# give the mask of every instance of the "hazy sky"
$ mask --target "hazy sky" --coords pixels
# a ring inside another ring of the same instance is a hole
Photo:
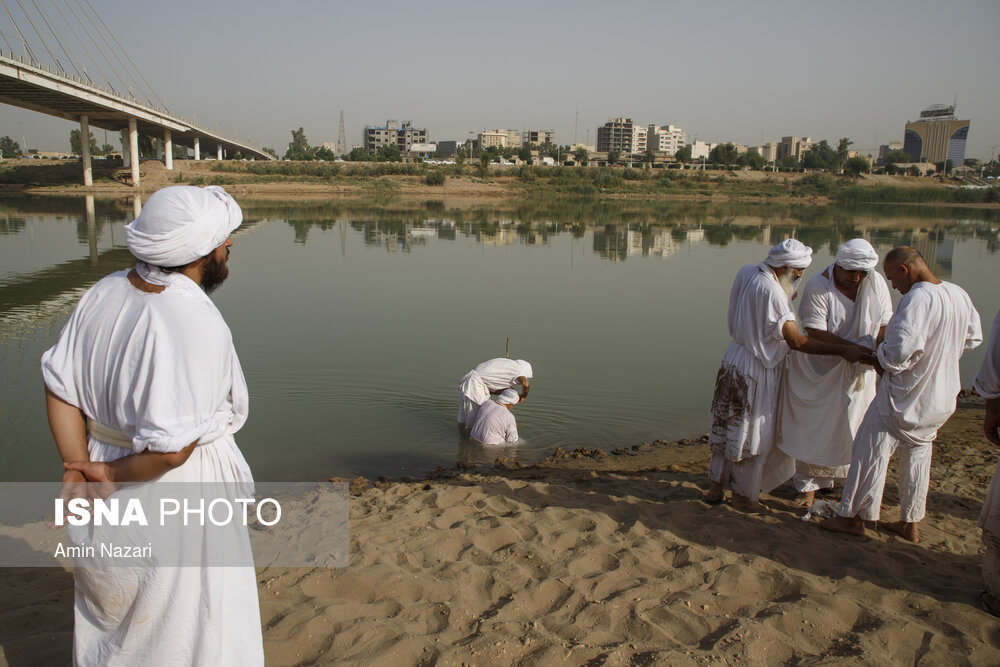
[[[757,144],[791,134],[832,141],[849,136],[864,153],[903,136],[904,124],[930,104],[957,102],[958,117],[972,120],[966,157],[985,158],[1000,141],[1000,2],[989,0],[946,2],[917,0],[622,2],[361,2],[247,0],[240,2],[173,0],[167,3],[90,0],[154,89],[173,111],[284,152],[294,130],[302,125],[311,144],[337,140],[339,112],[344,111],[348,145],[359,144],[363,127],[398,118],[428,129],[431,140],[462,139],[485,128],[554,129],[558,143],[596,142],[596,128],[608,119],[625,115],[640,124],[677,124],[693,139]],[[21,126],[30,148],[67,151],[71,123],[0,104],[0,132],[20,141]],[[15,34],[4,14],[0,29],[8,38]],[[47,8],[67,0],[38,0]]]

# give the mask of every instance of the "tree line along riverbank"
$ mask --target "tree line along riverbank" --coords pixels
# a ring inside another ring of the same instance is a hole
[[[978,188],[961,187],[957,182],[927,177],[878,175],[836,176],[824,173],[770,172],[734,170],[663,169],[618,167],[513,166],[404,163],[202,161],[175,161],[173,171],[167,171],[159,161],[147,160],[142,162],[140,192],[148,192],[170,184],[235,186],[243,193],[279,196],[282,191],[298,195],[304,192],[330,196],[531,198],[546,197],[685,199],[721,199],[757,201],[801,200],[811,203],[898,203],[1000,206],[1000,187]],[[0,162],[0,189],[5,192],[108,193],[120,194],[134,190],[123,182],[121,163],[108,159],[94,166],[94,188],[83,188],[78,160],[7,160]]]

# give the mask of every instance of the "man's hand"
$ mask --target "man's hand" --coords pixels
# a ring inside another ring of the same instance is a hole
[[[103,462],[68,462],[63,464],[68,473],[81,474],[87,479],[87,497],[105,499],[118,489],[118,485],[114,482],[114,468]]]
[[[847,361],[851,363],[870,363],[871,361],[872,352],[870,349],[856,345],[849,345],[844,347],[842,357]]]
[[[1000,398],[995,399],[987,399],[986,404],[986,412],[984,418],[984,433],[988,441],[996,445],[1000,446]]]

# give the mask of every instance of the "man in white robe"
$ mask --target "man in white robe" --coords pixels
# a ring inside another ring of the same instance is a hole
[[[516,443],[519,439],[516,422],[512,412],[513,407],[521,401],[517,392],[512,389],[508,389],[503,391],[496,401],[488,400],[481,405],[474,423],[471,429],[470,437],[481,444],[488,445],[504,445]]]
[[[528,395],[532,373],[531,364],[526,361],[503,358],[496,358],[481,363],[463,377],[459,386],[460,404],[457,421],[460,426],[471,428],[474,423],[479,407],[489,399],[491,394],[498,394],[519,384],[523,387],[519,402],[523,402]]]
[[[852,363],[867,358],[868,351],[854,344],[826,343],[802,334],[796,325],[791,298],[804,270],[811,262],[812,249],[794,239],[787,239],[770,249],[767,258],[760,264],[742,266],[734,281],[729,302],[728,325],[732,340],[724,354],[717,378],[712,407],[712,422],[709,441],[712,454],[709,466],[710,487],[704,499],[711,504],[724,500],[724,486],[730,483],[732,490],[732,505],[739,509],[758,510],[763,467],[774,442],[782,367],[788,350],[793,349],[812,354],[840,355]]]
[[[835,480],[842,481],[848,473],[854,436],[876,391],[877,375],[871,366],[848,363],[841,359],[792,352],[788,355],[785,384],[782,392],[778,448],[795,459],[794,486],[800,494],[795,503],[811,508],[816,490],[834,487]],[[856,344],[874,350],[880,342],[892,313],[892,305],[886,280],[875,270],[880,257],[869,242],[861,238],[848,241],[840,246],[834,263],[807,281],[799,308],[799,319],[807,335],[826,342]]]
[[[955,410],[960,384],[959,361],[965,350],[974,348],[982,342],[980,317],[967,293],[955,284],[941,281],[933,274],[918,251],[901,245],[889,252],[885,258],[884,270],[893,287],[904,295],[886,330],[884,341],[877,350],[877,369],[884,373],[875,398],[867,411],[853,443],[851,464],[837,516],[824,520],[820,525],[827,530],[858,535],[865,535],[864,521],[878,521],[888,461],[895,451],[899,451],[900,521],[881,523],[885,528],[912,542],[919,541],[918,523],[924,516],[930,473],[932,445],[938,430]]]
[[[135,268],[106,276],[83,295],[54,346],[41,357],[50,425],[65,466],[64,482],[98,481],[80,472],[138,470],[140,477],[122,477],[124,482],[160,477],[157,482],[225,482],[252,486],[252,474],[233,437],[248,418],[248,392],[230,330],[206,293],[226,279],[231,232],[242,222],[242,211],[221,187],[172,186],[151,195],[140,215],[124,229],[127,246],[139,261]],[[255,571],[252,567],[172,567],[76,569],[74,665],[264,665]]]
[[[982,540],[986,549],[983,567],[983,576],[986,589],[981,598],[985,607],[995,615],[1000,616],[1000,463],[998,465],[987,494],[978,524],[982,530]],[[986,355],[974,381],[974,389],[986,399],[986,409],[984,419],[984,433],[988,441],[1000,447],[1000,311],[993,323]]]

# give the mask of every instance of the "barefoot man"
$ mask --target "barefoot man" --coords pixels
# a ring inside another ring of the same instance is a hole
[[[838,355],[853,363],[866,358],[871,352],[855,344],[827,343],[802,334],[796,325],[791,299],[804,270],[811,262],[812,249],[794,239],[787,239],[770,249],[765,262],[743,266],[735,278],[729,303],[728,326],[732,340],[724,354],[717,378],[712,407],[712,423],[709,441],[712,454],[709,467],[710,488],[704,499],[713,504],[724,500],[724,485],[732,485],[732,506],[746,510],[760,509],[759,498],[763,465],[774,442],[782,366],[789,349],[815,354]]]
[[[842,484],[849,467],[854,436],[876,391],[877,375],[871,366],[852,364],[841,359],[793,353],[788,354],[778,442],[779,449],[795,459],[794,485],[799,494],[795,504],[811,508],[816,490],[833,487],[836,479]],[[799,308],[799,319],[808,336],[827,342],[859,344],[874,350],[881,341],[892,311],[889,289],[884,278],[876,270],[880,257],[868,241],[858,237],[839,246],[835,263],[807,281]]]
[[[959,360],[965,350],[974,348],[982,342],[980,317],[966,292],[956,285],[942,281],[934,275],[918,251],[902,245],[889,252],[885,258],[884,271],[895,289],[904,295],[885,332],[885,341],[878,347],[876,369],[883,372],[882,380],[854,440],[850,467],[837,517],[827,519],[820,524],[827,530],[864,536],[864,521],[878,521],[888,461],[897,448],[900,454],[899,486],[901,520],[880,525],[913,542],[919,541],[918,523],[924,516],[930,473],[932,445],[938,430],[954,412],[960,388]]]
[[[53,347],[41,357],[49,421],[65,470],[63,483],[91,481],[227,482],[252,484],[251,472],[233,437],[248,417],[248,391],[228,326],[207,294],[227,278],[231,232],[242,222],[242,211],[221,187],[172,186],[152,193],[138,218],[125,227],[125,244],[139,261],[134,268],[111,274],[95,284],[82,297]],[[255,571],[252,567],[153,567],[76,568],[73,665],[264,665],[264,660]]]
[[[990,486],[978,524],[982,529],[982,540],[986,548],[986,552],[983,567],[983,577],[986,589],[981,596],[984,605],[995,615],[1000,616],[1000,463],[997,468]],[[984,419],[984,433],[988,441],[1000,447],[1000,313],[999,311],[992,326],[987,353],[975,379],[974,386],[977,392],[986,399],[986,409]]]

